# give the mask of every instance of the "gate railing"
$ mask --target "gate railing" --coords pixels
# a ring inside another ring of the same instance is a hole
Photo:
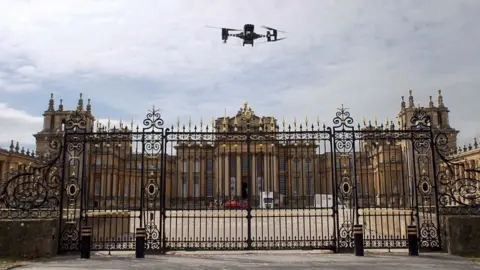
[[[418,231],[420,247],[433,250],[440,248],[441,215],[479,213],[479,171],[470,164],[458,163],[458,157],[450,152],[448,136],[432,129],[429,114],[417,107],[409,123],[380,125],[368,123],[356,126],[348,110],[342,107],[338,110],[331,127],[314,125],[278,127],[276,122],[263,123],[250,110],[244,109],[241,119],[246,124],[242,127],[219,122],[210,127],[163,128],[163,120],[155,108],[147,113],[143,128],[123,127],[114,128],[89,126],[82,111],[75,111],[65,123],[64,129],[51,139],[49,154],[43,159],[13,171],[0,190],[0,218],[59,218],[61,233],[59,244],[62,251],[79,250],[79,229],[85,225],[92,226],[92,248],[98,250],[134,249],[134,230],[139,227],[145,228],[147,250],[161,252],[180,249],[299,249],[307,248],[340,250],[353,248],[353,225],[363,224],[365,248],[405,248],[407,244],[407,226],[415,225]]]

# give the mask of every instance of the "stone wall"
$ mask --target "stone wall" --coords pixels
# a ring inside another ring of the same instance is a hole
[[[442,231],[442,244],[443,250],[451,254],[455,255],[473,257],[480,257],[480,216],[462,216],[443,216],[441,219]]]
[[[58,253],[58,219],[53,218],[51,219],[36,219],[0,220],[0,255],[7,257],[25,257],[29,258],[53,256]]]

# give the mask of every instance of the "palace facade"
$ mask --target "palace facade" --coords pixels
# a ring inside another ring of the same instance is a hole
[[[65,131],[64,122],[76,111],[85,118],[85,128],[105,139],[85,141],[81,153],[76,150],[69,151],[65,161],[69,164],[66,176],[75,175],[77,184],[88,191],[87,204],[94,208],[122,207],[130,208],[139,206],[142,199],[155,205],[159,201],[158,192],[164,182],[167,205],[187,204],[198,201],[224,201],[230,199],[243,200],[249,191],[256,200],[270,191],[275,198],[289,198],[290,202],[308,206],[315,204],[314,195],[329,195],[342,191],[347,199],[354,182],[363,203],[371,205],[404,205],[408,199],[405,194],[411,194],[411,146],[405,141],[390,141],[360,140],[355,146],[355,155],[341,151],[333,145],[328,131],[317,123],[305,124],[302,133],[297,122],[289,128],[272,116],[257,116],[247,103],[233,116],[223,116],[212,121],[213,131],[199,130],[175,133],[183,129],[179,125],[167,135],[167,142],[160,151],[155,146],[158,142],[152,142],[149,149],[141,144],[148,145],[152,138],[136,133],[133,124],[114,127],[95,123],[90,98],[85,108],[81,94],[75,110],[64,110],[62,100],[56,110],[52,94],[47,110],[43,113],[44,121],[43,129],[35,134],[37,155],[23,153],[18,149],[0,150],[0,175],[3,183],[7,181],[6,167],[12,164],[33,162],[47,153],[48,143],[59,131]],[[448,109],[439,90],[436,105],[430,96],[430,104],[423,109],[431,116],[433,129],[448,134],[451,149],[457,149],[456,138],[458,131],[450,126]],[[396,124],[391,121],[381,124],[376,121],[363,121],[363,130],[390,129],[409,129],[415,106],[411,90],[407,101],[402,98]],[[480,161],[480,151],[475,142],[468,160]],[[164,163],[159,157],[162,150],[167,156]],[[256,136],[245,137],[247,130]]]

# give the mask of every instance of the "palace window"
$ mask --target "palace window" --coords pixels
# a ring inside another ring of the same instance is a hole
[[[301,164],[300,163],[300,159],[296,157],[293,160],[293,171],[297,172],[300,171]]]
[[[124,190],[123,194],[125,194],[125,196],[128,196],[130,188],[130,184],[129,186],[130,183],[126,183],[125,181],[124,186]]]
[[[264,160],[263,155],[258,155],[256,158],[256,164],[257,174],[260,175],[261,175],[264,170]]]
[[[231,173],[234,173],[236,171],[236,167],[237,163],[236,160],[236,156],[235,154],[231,154],[229,158],[230,160],[230,169]]]
[[[308,176],[310,177],[307,177],[306,182],[306,191],[307,195],[311,195],[313,194],[312,190],[313,192],[313,186],[312,177]]]
[[[305,170],[308,172],[311,172],[311,159],[312,158],[308,157],[306,159],[306,166]]]
[[[213,197],[214,189],[214,183],[213,174],[212,176],[211,174],[207,176],[206,191],[206,196],[210,198]]]
[[[236,177],[231,177],[230,180],[230,194],[231,196],[235,196],[236,194]]]
[[[181,197],[185,198],[186,197],[188,196],[188,191],[187,180],[185,176],[182,176],[182,184]]]
[[[194,167],[194,172],[200,172],[200,167],[201,165],[200,166],[200,161],[197,157],[195,160]]]
[[[247,155],[243,155],[242,158],[242,171],[248,171],[249,164],[248,163],[248,157]]]
[[[280,162],[279,167],[280,171],[285,171],[286,169],[286,164],[285,157],[280,157],[279,160],[279,164]]]
[[[259,176],[258,178],[257,176],[257,182],[258,192],[260,193],[263,189],[263,177]]]
[[[299,194],[299,189],[300,179],[299,177],[295,177],[294,179],[293,194],[293,195],[298,196]]]
[[[207,172],[213,172],[213,159],[208,159],[207,162]]]
[[[101,194],[101,182],[99,181],[97,182],[95,182],[95,196],[100,196]]]
[[[196,174],[194,180],[194,197],[199,197],[200,195],[200,179],[199,175]]]
[[[279,177],[279,190],[280,194],[286,195],[286,177],[282,175],[282,176]]]

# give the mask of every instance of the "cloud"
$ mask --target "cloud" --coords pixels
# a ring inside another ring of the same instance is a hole
[[[42,128],[43,122],[43,117],[34,116],[30,115],[24,111],[11,108],[6,103],[0,103],[0,145],[4,148],[8,148],[11,140],[18,142],[26,147],[33,149],[34,147],[34,142],[32,134],[39,132]]]
[[[437,89],[443,89],[446,104],[451,111],[451,125],[461,131],[459,141],[470,141],[471,137],[480,135],[470,108],[475,108],[480,97],[478,76],[480,69],[480,55],[476,52],[480,44],[479,18],[480,2],[472,0],[387,1],[383,0],[333,1],[277,1],[273,0],[255,1],[213,0],[208,2],[208,9],[202,1],[114,1],[0,1],[0,10],[8,10],[0,19],[0,92],[11,108],[24,108],[28,114],[40,116],[51,92],[73,106],[79,91],[91,97],[96,117],[141,121],[148,108],[156,104],[168,125],[175,125],[178,116],[184,124],[191,117],[193,122],[210,122],[212,117],[222,116],[225,110],[232,116],[247,99],[257,114],[284,117],[288,120],[319,117],[328,124],[341,104],[349,108],[357,122],[363,117],[394,118],[400,109],[400,96],[408,94],[408,89],[413,89],[416,103],[428,104],[429,96],[436,96]],[[261,24],[287,31],[288,39],[275,43],[243,47],[238,39],[230,38],[227,44],[221,44],[220,30],[204,28],[205,25],[240,28],[246,23],[256,24],[256,31],[262,32]],[[45,101],[30,96],[39,97],[39,93],[45,93]]]

